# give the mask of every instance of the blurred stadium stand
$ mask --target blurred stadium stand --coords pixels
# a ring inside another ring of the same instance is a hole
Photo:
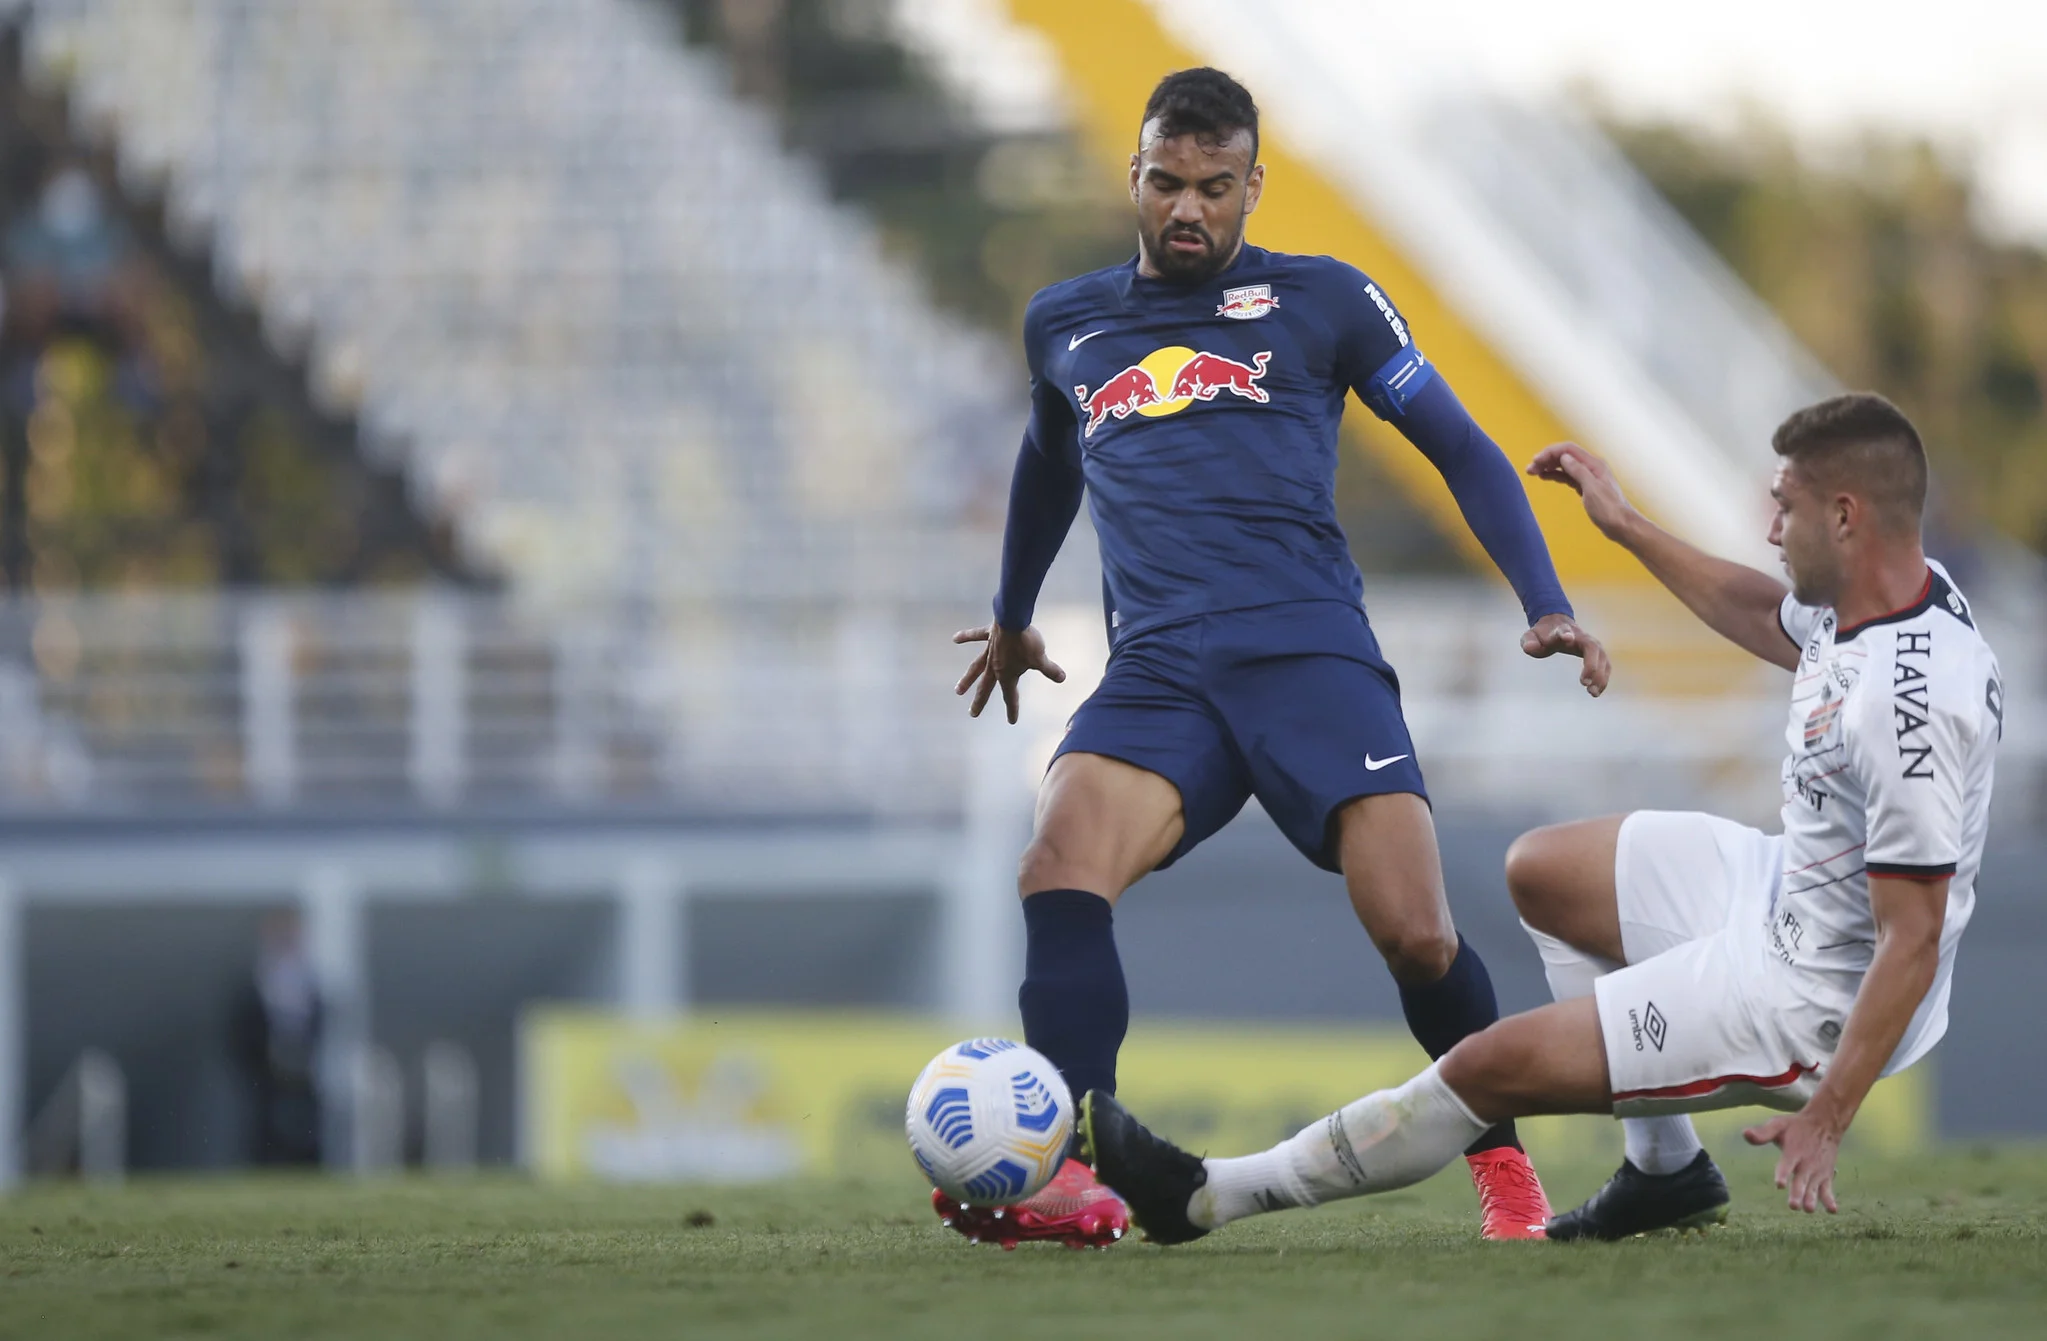
[[[953,524],[976,492],[1000,486],[984,427],[1017,403],[995,342],[930,312],[857,215],[832,209],[804,162],[781,153],[771,126],[728,95],[718,66],[686,52],[647,7],[610,0],[450,1],[391,7],[347,3],[126,5],[85,0],[34,6],[31,51],[40,68],[68,72],[78,114],[115,126],[128,179],[162,185],[175,228],[210,243],[223,285],[257,305],[274,340],[306,347],[313,386],[326,403],[355,412],[366,452],[401,461],[426,508],[454,516],[464,552],[541,601],[759,586],[774,591],[911,591],[965,567]]]
[[[1101,137],[1127,142],[1132,95],[1074,50],[1082,6],[709,0],[14,1],[23,84],[11,105],[10,254],[35,259],[37,194],[77,154],[132,247],[176,294],[225,393],[208,393],[208,441],[245,441],[252,417],[282,423],[279,459],[319,461],[304,506],[194,485],[184,522],[205,560],[78,561],[78,544],[36,522],[37,401],[14,403],[10,599],[0,603],[0,1136],[50,1108],[93,1047],[123,1071],[132,1163],[207,1166],[238,1158],[225,1011],[266,911],[296,906],[328,1000],[329,1162],[368,1168],[425,1147],[511,1157],[516,1012],[542,997],[611,1001],[648,1018],[703,1002],[866,1004],[1007,1020],[1017,952],[1010,869],[1027,823],[1031,779],[1106,657],[1085,523],[1057,568],[1042,618],[1073,681],[1031,688],[1025,731],[969,722],[945,688],[963,665],[946,635],[985,612],[1022,395],[1006,340],[1030,288],[1128,248]],[[1275,110],[1270,142],[1325,211],[1271,209],[1270,225],[1408,272],[1481,416],[1517,449],[1535,435],[1642,436],[1630,478],[1711,535],[1737,535],[1774,417],[1827,381],[1586,126],[1475,101],[1361,108],[1343,71],[1362,39],[1332,5],[1315,62],[1285,24],[1236,55]],[[1406,450],[1376,437],[1347,461],[1346,515],[1369,567],[1372,619],[1401,675],[1461,907],[1519,1005],[1541,987],[1498,884],[1499,854],[1523,821],[1639,805],[1706,806],[1765,823],[1774,809],[1782,690],[1624,572],[1554,497],[1543,504],[1592,626],[1612,633],[1622,679],[1593,705],[1564,670],[1519,656],[1513,602],[1496,582],[1446,574],[1463,542]],[[1326,880],[1291,858],[1255,812],[1133,907],[1127,950],[1140,1009],[1297,1018],[1397,1018],[1397,1004]],[[2047,627],[2037,575],[1990,566],[1972,584],[2010,675],[1998,896],[2020,898],[2047,806]],[[1112,73],[1145,86],[1183,46],[1133,0],[1087,10],[1150,41]],[[1231,998],[1189,998],[1175,966],[1228,948],[1246,967]],[[1372,116],[1415,152],[1340,157],[1328,127]],[[392,1087],[441,1092],[477,1129],[408,1118]],[[1328,990],[1306,986],[1283,947],[1332,946]],[[102,321],[91,356],[118,386],[124,326]],[[32,384],[68,367],[39,345],[11,349]],[[340,540],[292,549],[342,515]]]
[[[0,198],[8,202],[3,246],[5,318],[0,330],[0,498],[0,576],[9,590],[59,594],[84,587],[418,580],[431,575],[469,582],[436,529],[408,507],[402,477],[367,464],[356,450],[353,424],[312,405],[301,370],[267,341],[253,313],[217,301],[205,254],[172,246],[155,201],[123,191],[104,139],[73,125],[62,98],[21,80],[19,32],[0,33]]]

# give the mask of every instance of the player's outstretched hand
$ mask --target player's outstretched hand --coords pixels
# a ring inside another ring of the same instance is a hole
[[[1636,514],[1618,485],[1608,465],[1601,458],[1576,444],[1565,442],[1546,447],[1528,464],[1527,473],[1537,478],[1566,485],[1581,495],[1589,518],[1606,536],[1615,539]]]
[[[1017,723],[1019,712],[1018,680],[1028,671],[1035,670],[1055,683],[1064,683],[1066,673],[1047,656],[1043,638],[1033,626],[1016,632],[993,624],[957,632],[953,637],[954,644],[985,643],[956,687],[955,695],[965,695],[971,687],[970,716],[979,717],[996,685],[1000,684],[1009,724]]]
[[[1830,1214],[1839,1212],[1833,1186],[1841,1133],[1819,1116],[1804,1110],[1796,1115],[1780,1116],[1744,1131],[1744,1138],[1752,1145],[1776,1144],[1781,1152],[1775,1175],[1776,1187],[1788,1190],[1788,1206],[1810,1213],[1822,1205]]]
[[[1561,653],[1582,658],[1584,664],[1580,677],[1581,685],[1595,698],[1603,693],[1610,679],[1611,663],[1603,645],[1566,615],[1558,613],[1546,616],[1522,635],[1522,648],[1528,656],[1540,659]]]

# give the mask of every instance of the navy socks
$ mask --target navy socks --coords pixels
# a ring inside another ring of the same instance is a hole
[[[1419,986],[1399,985],[1402,1008],[1411,1032],[1432,1059],[1439,1059],[1466,1036],[1483,1030],[1500,1018],[1495,991],[1482,959],[1459,935],[1459,951],[1444,976],[1434,983]],[[1511,1119],[1497,1124],[1466,1149],[1468,1155],[1503,1146],[1520,1147],[1514,1123]]]
[[[1022,900],[1027,936],[1025,975],[1018,995],[1026,1042],[1046,1056],[1061,1072],[1076,1103],[1088,1089],[1116,1090],[1116,1058],[1129,1024],[1128,994],[1113,934],[1113,908],[1107,900],[1086,891],[1068,889],[1037,892]],[[1480,956],[1460,937],[1458,953],[1444,977],[1429,985],[1400,987],[1403,1010],[1412,1034],[1432,1058],[1439,1058],[1463,1038],[1487,1027],[1500,1017],[1494,988]],[[1519,1144],[1512,1120],[1497,1124],[1469,1148],[1469,1153]]]
[[[1113,936],[1113,908],[1107,900],[1086,891],[1067,889],[1041,891],[1022,899],[1027,935],[1025,975],[1018,998],[1027,1044],[1044,1054],[1062,1073],[1076,1105],[1089,1088],[1114,1093],[1117,1054],[1128,1028],[1129,1010],[1125,980]]]

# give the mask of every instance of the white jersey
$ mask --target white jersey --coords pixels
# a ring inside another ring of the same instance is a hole
[[[1913,605],[1843,630],[1831,608],[1804,607],[1787,595],[1778,616],[1785,631],[1801,649],[1792,692],[1783,778],[1783,879],[1767,913],[1767,948],[1789,971],[1799,997],[1845,1015],[1872,961],[1876,934],[1868,887],[1869,875],[1950,880],[1937,975],[1885,1071],[1910,1065],[1944,1035],[1956,945],[1972,914],[2003,717],[2002,689],[1996,659],[1974,625],[1968,605],[1938,565],[1931,565],[1925,589]]]

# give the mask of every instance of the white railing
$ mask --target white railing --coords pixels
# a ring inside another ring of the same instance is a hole
[[[964,729],[945,686],[958,658],[946,640],[958,614],[882,601],[839,608],[803,601],[535,619],[507,601],[426,593],[409,596],[98,597],[0,608],[0,695],[11,728],[0,766],[0,812],[249,809],[283,814],[404,808],[638,806],[718,812],[934,813],[956,809]]]
[[[201,812],[384,817],[399,812],[647,812],[760,817],[958,817],[975,773],[976,742],[1010,730],[992,715],[973,723],[949,689],[968,656],[948,639],[979,605],[776,598],[585,609],[574,621],[532,617],[512,600],[424,593],[106,596],[0,607],[0,814],[162,815]],[[1435,795],[1448,803],[1561,815],[1629,803],[1701,804],[1761,819],[1775,811],[1784,690],[1780,675],[1724,645],[1670,601],[1627,591],[1578,592],[1581,616],[1610,643],[1616,663],[1615,691],[1593,703],[1576,686],[1576,663],[1528,661],[1518,650],[1519,614],[1505,590],[1479,581],[1377,581],[1369,599],[1373,625],[1402,682],[1404,706]],[[1039,620],[1070,682],[1027,681],[1024,764],[1002,785],[1027,789],[1107,659],[1097,609],[1052,605]],[[2021,594],[2008,611],[1978,597],[2005,664],[2011,705],[2000,790],[2023,795],[2047,750],[2047,648]]]

